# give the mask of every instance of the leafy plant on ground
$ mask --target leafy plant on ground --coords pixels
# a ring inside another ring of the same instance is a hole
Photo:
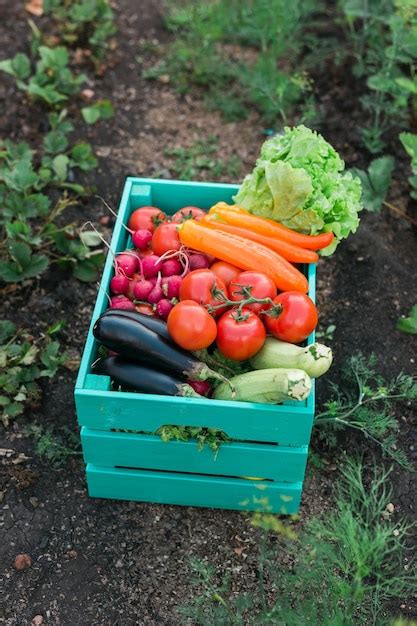
[[[162,61],[143,74],[150,79],[166,74],[181,93],[187,92],[192,85],[204,86],[207,90],[206,99],[209,108],[221,110],[227,119],[238,119],[245,116],[250,106],[255,106],[267,122],[273,124],[280,118],[285,121],[288,113],[306,96],[308,101],[305,107],[310,117],[314,108],[312,101],[308,96],[312,85],[301,64],[302,30],[312,12],[317,8],[317,2],[296,0],[290,3],[280,0],[259,0],[255,3],[227,0],[223,2],[169,2],[167,25],[175,34],[175,40]]]
[[[369,211],[374,212],[380,212],[384,203],[390,186],[395,163],[394,159],[389,156],[384,156],[372,161],[366,171],[355,168],[351,170],[352,174],[360,178],[362,185],[362,199],[364,207]]]
[[[18,53],[14,58],[0,61],[0,69],[13,76],[16,80],[17,87],[35,99],[40,99],[52,108],[61,108],[71,95],[79,92],[86,79],[84,74],[76,75],[72,73],[69,67],[69,57],[67,49],[63,47],[50,48],[45,46],[40,46],[38,50],[39,58],[33,71],[30,59],[24,53]]]
[[[68,458],[81,456],[80,441],[78,434],[72,432],[67,429],[62,429],[59,433],[51,428],[45,428],[41,425],[31,424],[25,430],[25,434],[34,438],[35,448],[35,454],[48,463],[55,466],[60,466],[64,464]]]
[[[417,200],[417,134],[406,132],[400,133],[400,140],[404,148],[411,159],[411,165],[412,175],[408,179],[411,188],[410,195],[414,200]]]
[[[56,22],[61,36],[68,45],[75,47],[90,48],[93,60],[96,64],[104,57],[109,48],[109,39],[117,32],[114,20],[114,13],[108,0],[44,0],[43,5],[45,14],[51,15]]]
[[[53,341],[47,336],[42,336],[35,341],[28,331],[18,329],[13,322],[6,320],[0,320],[0,398],[1,420],[4,425],[8,425],[9,421],[23,413],[26,407],[33,408],[39,406],[41,391],[38,382],[43,377],[53,377],[61,366],[65,365],[67,358],[66,353],[61,353],[59,342]]]
[[[370,480],[365,483],[363,466],[360,462],[348,461],[342,472],[342,480],[337,487],[334,508],[323,516],[309,521],[297,539],[292,526],[271,515],[254,514],[253,524],[264,529],[259,544],[257,585],[253,591],[236,592],[233,578],[228,574],[219,582],[214,568],[206,562],[194,559],[191,564],[196,592],[190,604],[180,609],[184,622],[209,626],[234,626],[246,624],[284,624],[288,626],[307,624],[326,626],[353,626],[354,624],[387,626],[393,623],[384,606],[389,600],[415,594],[417,590],[416,566],[406,560],[404,545],[410,526],[404,521],[395,521],[392,517],[392,492],[387,485],[389,472],[374,468]],[[287,567],[281,563],[282,553],[290,553],[292,565]],[[268,541],[268,530],[282,536],[278,541]]]
[[[368,91],[361,98],[361,104],[369,120],[361,129],[363,143],[371,153],[381,152],[385,144],[384,134],[394,126],[406,124],[410,107],[411,115],[415,114],[417,83],[415,79],[415,69],[417,61],[417,6],[408,0],[376,0],[372,2],[365,0],[340,0],[339,4],[346,22],[348,37],[352,46],[355,61],[354,74],[360,78],[365,78]]]
[[[88,247],[80,240],[74,225],[58,226],[57,219],[66,207],[76,203],[75,198],[66,196],[58,197],[53,207],[50,195],[44,193],[54,188],[67,189],[79,194],[85,193],[84,186],[71,182],[74,170],[89,171],[98,165],[89,143],[80,143],[70,146],[68,137],[74,126],[68,121],[65,110],[60,113],[49,113],[50,131],[44,136],[41,155],[36,155],[27,143],[14,144],[7,140],[0,145],[0,199],[3,209],[0,219],[0,230],[3,236],[0,246],[0,279],[6,282],[16,282],[35,277],[43,273],[51,262],[70,267],[80,280],[94,280],[103,260],[102,252],[97,248],[99,241],[95,240],[93,245]]]
[[[332,384],[333,397],[325,405],[325,411],[316,415],[314,425],[319,429],[319,436],[325,439],[330,446],[337,445],[336,432],[341,429],[351,429],[361,432],[368,441],[377,445],[387,457],[391,458],[407,469],[413,470],[404,452],[397,445],[398,422],[395,416],[395,409],[396,403],[403,402],[414,403],[417,397],[417,378],[402,373],[390,381],[385,381],[376,371],[376,358],[372,356],[367,358],[360,353],[351,357],[347,363],[342,373],[340,385]]]
[[[234,155],[227,160],[222,160],[217,157],[219,153],[218,142],[216,138],[211,136],[204,140],[199,140],[188,148],[176,148],[168,149],[164,152],[169,156],[174,157],[172,168],[176,176],[184,180],[189,180],[198,179],[203,172],[209,172],[212,178],[216,178],[225,177],[229,180],[235,180],[239,177],[240,161],[238,157]]]
[[[113,106],[109,100],[104,99],[98,101],[92,105],[81,109],[82,116],[86,123],[93,124],[101,119],[108,119],[112,117],[114,113]]]
[[[417,334],[417,304],[411,308],[408,316],[401,318],[397,321],[396,328],[401,331],[406,333],[413,334]]]

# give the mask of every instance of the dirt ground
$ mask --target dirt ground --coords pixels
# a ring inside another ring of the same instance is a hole
[[[10,456],[3,455],[0,470],[0,582],[3,592],[0,602],[0,625],[19,626],[30,624],[34,615],[43,615],[45,625],[94,626],[146,624],[173,625],[179,623],[174,608],[193,594],[187,564],[191,555],[209,559],[219,572],[230,571],[236,578],[236,590],[250,587],[256,579],[256,534],[242,513],[91,499],[87,497],[82,464],[76,459],[61,469],[53,469],[33,455],[33,442],[22,434],[22,427],[32,421],[77,430],[72,393],[75,375],[65,370],[45,385],[41,411],[18,420],[0,435],[0,447],[14,451]],[[90,85],[101,97],[110,97],[117,111],[113,119],[82,129],[82,136],[92,143],[100,159],[100,168],[91,178],[100,194],[116,207],[126,175],[172,177],[172,159],[163,153],[166,148],[191,145],[196,139],[217,136],[223,158],[237,154],[241,161],[240,177],[251,168],[264,137],[264,128],[256,113],[241,123],[224,123],[218,114],[206,111],[197,92],[180,99],[169,84],[142,81],[140,67],[156,60],[143,44],[167,41],[161,18],[161,3],[156,0],[117,0],[118,42],[114,67]],[[364,214],[359,232],[339,247],[336,255],[319,263],[318,290],[322,329],[333,323],[337,328],[331,343],[336,357],[333,379],[343,361],[353,352],[376,353],[381,372],[388,376],[415,371],[415,338],[395,331],[395,321],[415,303],[416,235],[408,222],[384,212],[380,215]],[[2,317],[39,331],[58,319],[68,320],[60,341],[81,354],[96,289],[50,271],[38,281],[4,293]],[[359,146],[351,143],[356,120],[348,100],[355,96],[338,75],[316,77],[317,98],[326,111],[321,130],[352,166],[364,163]],[[28,107],[9,79],[2,76],[0,88],[0,137],[36,141],[42,139],[35,106]],[[0,41],[2,58],[23,50],[27,41],[28,29],[22,3],[0,2]],[[300,518],[304,519],[327,508],[339,457],[335,454],[325,472],[309,466]],[[416,478],[397,468],[393,474],[395,512],[415,518],[417,502]],[[417,422],[407,405],[399,409],[401,442],[411,461],[417,462]],[[89,199],[70,211],[74,220],[98,219],[105,211],[97,199]],[[11,566],[17,553],[30,553],[33,565],[21,573]],[[399,615],[417,616],[413,598],[400,609],[402,598],[394,608]],[[392,198],[400,207],[407,205],[404,190],[399,183],[392,189]],[[29,458],[14,464],[22,452]],[[325,391],[320,381],[319,402]],[[398,157],[405,168],[406,159]]]

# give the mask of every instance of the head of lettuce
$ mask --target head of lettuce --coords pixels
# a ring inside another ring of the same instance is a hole
[[[286,127],[283,134],[277,135],[265,142],[262,146],[260,156],[252,173],[246,176],[238,193],[234,198],[235,203],[256,215],[269,218],[279,222],[292,229],[307,234],[315,234],[332,231],[335,236],[333,243],[320,254],[331,255],[341,239],[356,231],[359,224],[358,212],[362,209],[360,180],[344,170],[345,164],[333,147],[319,134],[302,125],[293,128]]]

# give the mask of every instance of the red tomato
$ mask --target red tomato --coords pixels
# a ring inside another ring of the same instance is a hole
[[[154,311],[151,305],[149,304],[143,303],[145,304],[140,304],[135,306],[136,311],[145,315],[152,316],[154,315]]]
[[[194,206],[186,206],[181,209],[174,214],[171,218],[172,222],[179,223],[183,222],[184,220],[193,218],[198,221],[207,214],[204,210]]]
[[[160,256],[166,252],[172,250],[180,250],[181,244],[177,230],[177,224],[173,223],[163,223],[158,226],[154,232],[152,239],[152,247],[154,254]]]
[[[248,297],[242,293],[242,288],[249,288],[251,296],[262,299],[267,298],[273,299],[277,294],[277,290],[275,285],[271,278],[261,272],[251,271],[246,271],[240,273],[231,283],[228,288],[229,298],[237,302]],[[254,303],[245,306],[256,313],[271,308],[269,304]]]
[[[130,216],[128,223],[128,228],[133,231],[144,229],[153,232],[158,224],[167,220],[167,216],[161,210],[156,207],[148,206],[137,208]]]
[[[217,261],[210,266],[210,270],[219,278],[223,281],[227,288],[231,281],[235,279],[241,272],[241,270],[233,265],[226,262],[221,261]]]
[[[312,300],[305,294],[295,291],[288,291],[280,294],[273,300],[274,304],[279,304],[282,308],[282,312],[275,315],[263,315],[264,322],[269,332],[280,340],[292,343],[299,343],[306,339],[316,327],[318,322],[318,315],[317,310]]]
[[[168,315],[167,324],[168,331],[174,342],[184,349],[192,351],[197,350],[204,349],[210,346],[216,338],[217,330],[216,324],[213,318],[204,307],[191,300],[184,300],[174,306]]]
[[[215,306],[222,301],[215,297],[215,291],[221,291],[227,298],[227,290],[225,285],[210,269],[201,269],[193,271],[186,275],[181,284],[179,292],[180,300],[192,300],[202,305],[206,305]],[[211,313],[215,316],[219,315],[226,310],[224,306]]]
[[[243,308],[239,318],[239,314],[237,310],[233,309],[224,313],[218,322],[217,331],[217,344],[219,351],[226,357],[238,361],[242,361],[250,358],[256,354],[262,347],[265,341],[266,335],[265,327],[259,317],[250,310]]]

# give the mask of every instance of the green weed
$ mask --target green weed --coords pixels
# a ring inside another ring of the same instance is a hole
[[[251,107],[256,107],[268,124],[285,121],[289,112],[303,99],[307,99],[306,109],[310,118],[313,108],[310,81],[301,64],[301,50],[303,46],[300,34],[310,15],[317,7],[317,2],[311,1],[259,0],[255,3],[227,0],[223,2],[206,3],[202,2],[168,2],[167,27],[175,33],[175,40],[171,45],[163,61],[145,71],[144,78],[154,78],[167,73],[180,93],[186,93],[192,85],[204,86],[206,90],[205,101],[209,108],[220,110],[228,120],[242,119]]]
[[[376,360],[374,356],[366,358],[361,354],[351,356],[342,374],[341,385],[332,384],[333,396],[325,405],[325,411],[316,415],[314,424],[319,430],[319,436],[325,439],[329,445],[335,446],[337,442],[336,435],[337,431],[344,428],[356,430],[362,433],[367,440],[377,445],[387,457],[391,458],[407,469],[413,470],[404,452],[397,446],[398,423],[395,417],[394,407],[397,402],[414,402],[417,397],[417,378],[404,374],[400,374],[391,381],[385,381],[375,370]]]
[[[225,576],[220,583],[213,567],[206,562],[195,559],[190,563],[196,591],[191,603],[180,608],[180,613],[186,623],[231,626],[247,624],[283,624],[290,626],[305,624],[327,626],[388,625],[393,623],[384,606],[389,600],[416,593],[417,579],[415,566],[406,559],[404,545],[410,526],[404,521],[395,521],[392,517],[392,491],[387,485],[389,472],[374,468],[371,479],[365,482],[363,465],[359,462],[348,461],[342,471],[342,479],[336,490],[334,509],[319,518],[313,518],[297,538],[292,525],[271,515],[254,514],[253,524],[264,529],[258,546],[257,585],[253,591],[235,592],[234,577]],[[291,555],[292,566],[284,566],[279,562],[283,552]],[[268,542],[267,533],[271,531],[282,538]]]
[[[200,178],[202,174],[209,173],[212,179],[217,179],[222,177],[232,181],[238,178],[240,167],[240,159],[235,155],[226,160],[222,160],[217,156],[219,153],[218,140],[214,137],[208,137],[207,139],[198,141],[189,148],[178,148],[168,149],[164,152],[169,156],[174,157],[174,161],[171,167],[177,177],[186,180],[191,180]]]
[[[179,441],[183,442],[190,441],[195,441],[199,450],[201,450],[206,446],[210,448],[215,454],[219,451],[221,444],[232,441],[225,432],[219,429],[212,428],[185,426],[171,425],[164,425],[159,428],[155,434],[161,437],[162,441],[166,442],[175,441]]]
[[[62,429],[59,433],[50,428],[45,428],[39,425],[31,424],[25,430],[25,434],[34,438],[35,449],[34,447],[35,454],[48,463],[55,466],[61,466],[66,462],[68,458],[73,457],[81,456],[80,441],[78,435],[66,429]]]

